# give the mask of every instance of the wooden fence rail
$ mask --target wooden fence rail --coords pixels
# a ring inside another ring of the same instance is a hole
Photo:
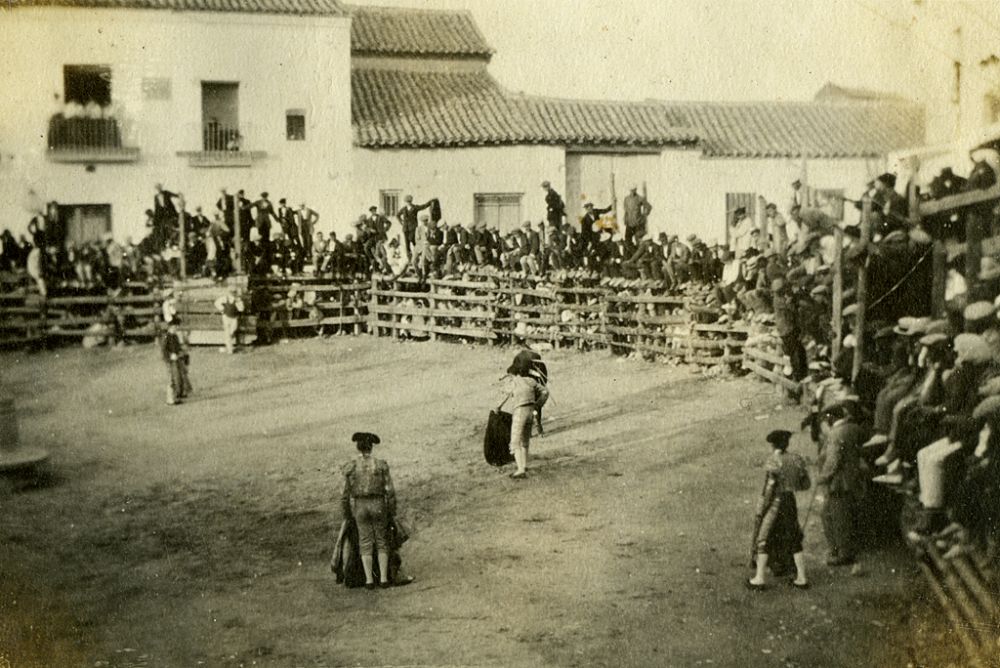
[[[645,356],[663,356],[701,365],[737,365],[743,361],[742,348],[750,332],[744,327],[706,322],[720,316],[720,312],[677,296],[659,295],[649,287],[615,290],[608,287],[555,285],[543,279],[485,275],[471,275],[462,280],[429,280],[423,283],[414,278],[392,279],[374,276],[369,291],[369,332],[378,336],[406,337],[456,340],[484,343],[507,343],[519,339],[534,343],[549,343],[553,348],[608,349],[620,354],[635,353]]]

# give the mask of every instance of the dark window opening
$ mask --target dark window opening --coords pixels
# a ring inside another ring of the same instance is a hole
[[[202,82],[203,147],[205,151],[240,151],[243,139],[240,131],[239,118],[239,84],[231,82]]]
[[[304,113],[291,111],[286,114],[286,136],[288,141],[304,141],[306,132],[305,117]]]
[[[111,102],[111,67],[102,65],[64,65],[64,101],[77,103],[84,106],[92,102],[102,107],[110,106]]]

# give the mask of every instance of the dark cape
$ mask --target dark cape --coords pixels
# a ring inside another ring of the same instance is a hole
[[[352,516],[342,522],[330,566],[336,578],[336,582],[344,584],[347,588],[355,588],[364,586],[366,582],[365,574],[362,564],[357,525]],[[391,548],[390,552],[388,581],[392,584],[400,584],[399,579],[402,563],[399,550],[409,537],[408,533],[394,517],[389,523],[389,540]],[[373,576],[375,583],[381,580],[377,557],[373,546]]]

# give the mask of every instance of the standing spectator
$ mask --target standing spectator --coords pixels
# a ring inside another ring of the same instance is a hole
[[[125,251],[122,246],[115,242],[113,238],[108,238],[106,247],[107,259],[107,270],[105,276],[105,283],[107,287],[114,289],[118,288],[124,283],[126,271],[125,260]]]
[[[286,198],[279,198],[278,205],[275,215],[285,237],[292,246],[297,247],[301,247],[302,245],[296,220],[296,216],[292,209],[288,207]]]
[[[779,253],[784,254],[789,247],[790,239],[787,226],[787,222],[783,216],[778,212],[776,203],[766,203],[765,211],[765,215],[768,221],[768,229],[771,235],[772,246]]]
[[[637,186],[630,186],[629,194],[624,198],[623,205],[624,213],[625,235],[626,242],[638,245],[634,238],[646,235],[648,217],[652,210],[652,206],[644,196],[637,193]]]
[[[224,223],[229,229],[232,234],[237,230],[238,202],[236,197],[229,195],[226,188],[220,188],[220,196],[216,203],[216,207],[221,215]]]
[[[565,205],[559,193],[552,188],[550,182],[546,180],[542,182],[541,186],[546,192],[545,198],[546,204],[546,220],[551,224],[556,225],[560,225],[566,214],[565,209]]]
[[[304,257],[313,257],[314,230],[320,216],[317,212],[307,206],[305,202],[301,202],[299,207],[295,214],[297,224],[300,237],[302,241]],[[313,264],[317,270],[318,265]]]
[[[163,336],[161,342],[161,356],[167,368],[168,379],[166,401],[167,405],[173,405],[180,404],[183,398],[184,380],[181,368],[183,351],[181,340],[178,331],[179,319],[175,318],[168,323],[166,332]]]
[[[45,297],[47,293],[46,283],[43,271],[43,263],[42,250],[37,246],[32,245],[27,255],[26,267],[28,275],[35,281],[38,290],[41,296]]]
[[[597,244],[599,232],[594,229],[600,221],[601,216],[611,211],[613,207],[609,206],[604,208],[595,208],[591,202],[586,202],[584,205],[585,212],[581,220],[580,241],[582,245],[581,250],[585,259],[591,256]]]
[[[745,207],[739,207],[734,210],[730,236],[733,250],[738,258],[742,258],[748,249],[753,247],[753,240],[750,233],[756,228]]]
[[[397,212],[397,216],[401,223],[404,239],[404,243],[407,256],[410,257],[413,252],[413,246],[415,243],[418,225],[418,213],[423,210],[431,206],[432,200],[420,205],[413,204],[413,196],[408,194],[404,199],[405,205]]]
[[[855,563],[856,549],[855,541],[856,535],[855,525],[858,500],[864,492],[860,466],[860,446],[863,440],[863,430],[853,420],[851,411],[843,402],[826,407],[821,416],[825,430],[825,447],[820,451],[818,484],[827,490],[822,513],[823,527],[829,549],[828,565],[833,566],[849,565]]]
[[[252,204],[252,209],[255,213],[255,227],[260,235],[260,239],[265,258],[265,262],[269,261],[272,236],[271,232],[272,224],[278,223],[280,228],[280,221],[277,220],[273,205],[269,199],[269,194],[266,192],[262,192],[259,199]]]
[[[227,293],[216,300],[215,305],[216,310],[221,312],[224,336],[225,352],[233,355],[236,346],[240,315],[245,309],[244,303],[235,288],[230,288]]]
[[[156,183],[155,190],[153,212],[153,230],[154,240],[157,249],[162,249],[168,242],[170,228],[177,223],[178,212],[173,201],[178,195],[164,189],[161,183]]]
[[[801,329],[796,298],[789,287],[785,278],[776,278],[771,283],[775,328],[777,333],[781,339],[784,352],[789,356],[792,369],[792,377],[797,382],[802,380],[809,374],[807,355],[801,340]]]

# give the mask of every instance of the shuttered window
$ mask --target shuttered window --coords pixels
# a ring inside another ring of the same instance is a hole
[[[521,223],[521,209],[522,193],[481,193],[474,195],[474,215],[476,224],[484,223],[489,227],[497,226],[502,233],[517,228]]]

